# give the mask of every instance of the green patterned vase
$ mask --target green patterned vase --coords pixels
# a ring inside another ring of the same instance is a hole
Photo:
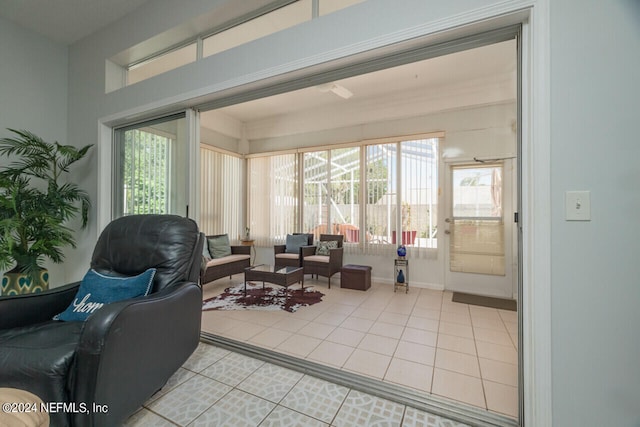
[[[48,281],[49,279],[48,270],[44,269],[41,270],[34,279],[33,277],[21,272],[14,268],[13,270],[6,272],[2,278],[2,282],[0,295],[5,296],[33,293],[41,292],[48,289],[49,284]]]

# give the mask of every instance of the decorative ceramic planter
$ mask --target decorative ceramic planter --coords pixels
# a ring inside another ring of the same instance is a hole
[[[49,284],[48,280],[49,280],[48,270],[44,269],[39,272],[35,278],[32,277],[15,269],[6,272],[2,278],[1,290],[0,295],[7,296],[41,292],[47,290],[48,290]]]
[[[406,252],[406,247],[403,245],[399,245],[397,249],[397,253],[398,257],[403,258],[406,256],[407,250]]]

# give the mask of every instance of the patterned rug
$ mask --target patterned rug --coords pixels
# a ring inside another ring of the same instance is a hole
[[[299,289],[290,289],[282,287],[271,288],[267,286],[263,289],[262,283],[247,282],[247,295],[244,295],[244,284],[237,285],[233,287],[226,288],[223,293],[215,297],[203,301],[202,310],[284,310],[290,312],[295,312],[301,307],[315,304],[321,301],[324,294],[318,291],[311,290],[311,288]]]

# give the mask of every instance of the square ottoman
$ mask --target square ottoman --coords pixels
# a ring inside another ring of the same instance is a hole
[[[371,287],[371,272],[372,268],[371,266],[348,264],[341,267],[341,288],[345,288],[365,291]]]

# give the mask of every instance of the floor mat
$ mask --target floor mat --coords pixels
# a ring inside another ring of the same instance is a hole
[[[456,302],[488,307],[499,309],[514,311],[517,311],[517,301],[515,300],[498,298],[462,293],[458,292],[453,293],[452,301]]]

